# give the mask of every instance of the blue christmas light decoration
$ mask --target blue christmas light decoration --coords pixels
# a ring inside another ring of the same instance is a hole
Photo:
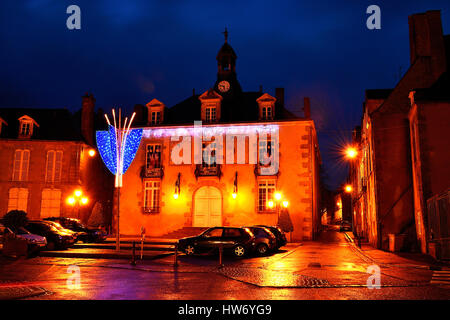
[[[127,170],[133,161],[139,147],[143,132],[143,129],[130,129],[131,123],[134,117],[134,113],[127,127],[127,120],[125,120],[124,128],[121,128],[120,117],[119,118],[119,128],[116,127],[115,116],[113,111],[114,119],[114,126],[111,125],[106,115],[106,117],[109,127],[107,131],[96,131],[96,141],[98,149],[102,159],[106,166],[116,177],[116,187],[122,187],[122,176]]]

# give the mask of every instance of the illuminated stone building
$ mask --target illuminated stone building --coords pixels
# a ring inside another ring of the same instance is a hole
[[[244,92],[237,78],[236,67],[237,55],[226,39],[217,56],[217,77],[211,88],[191,96],[170,108],[166,108],[162,98],[153,99],[145,105],[136,106],[135,127],[143,127],[143,137],[135,158],[123,178],[123,187],[120,193],[120,230],[122,234],[134,235],[139,233],[141,227],[145,227],[148,235],[159,236],[185,228],[219,226],[239,226],[257,224],[277,225],[279,212],[286,206],[294,226],[292,240],[314,239],[320,220],[318,213],[318,171],[320,160],[319,150],[314,123],[310,118],[309,100],[305,98],[304,117],[295,116],[284,107],[284,89],[277,88],[274,95],[264,92]],[[281,195],[279,199],[274,196],[278,191]],[[201,120],[201,129],[195,122]]]
[[[411,156],[411,148],[415,148],[415,143],[411,143],[411,135],[414,128],[410,126],[410,121],[414,122],[416,108],[411,109],[411,92],[429,88],[440,79],[447,70],[448,48],[449,37],[443,35],[441,20],[439,11],[429,11],[424,13],[416,14],[409,17],[410,39],[410,55],[411,65],[394,89],[380,89],[366,90],[361,127],[355,131],[353,142],[359,149],[358,157],[352,161],[350,177],[353,185],[352,202],[353,206],[352,211],[358,235],[368,240],[374,247],[389,249],[389,235],[402,238],[403,242],[402,250],[424,250],[424,229],[422,216],[423,204],[417,207],[417,189],[413,175],[412,161],[417,163]],[[445,137],[444,131],[439,131],[441,135]],[[441,159],[437,155],[435,159]]]
[[[93,140],[95,118],[94,109],[94,99],[92,95],[85,95],[83,99],[82,110],[74,115],[65,109],[36,109],[4,108],[0,109],[0,179],[0,217],[12,210],[22,210],[26,211],[30,219],[36,219],[55,216],[79,217],[86,221],[93,207],[98,200],[105,205],[112,196],[112,185],[111,178],[106,171],[98,155],[93,155],[91,150],[95,150]],[[85,199],[83,204],[77,201],[71,205],[66,204],[67,198],[73,195],[75,190],[81,190]]]

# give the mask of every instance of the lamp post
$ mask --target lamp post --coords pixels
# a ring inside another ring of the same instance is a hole
[[[275,192],[274,196],[275,200],[275,202],[272,200],[267,201],[267,207],[271,209],[275,206],[278,219],[280,216],[280,209],[281,205],[285,208],[287,208],[289,205],[289,201],[284,199],[283,201],[282,198],[282,194],[279,192]]]
[[[117,190],[117,215],[116,246],[116,250],[120,251],[120,190],[123,185],[123,176],[131,164],[139,147],[142,136],[143,129],[131,129],[131,125],[136,113],[132,115],[131,119],[125,118],[124,122],[122,125],[121,110],[119,107],[118,119],[116,119],[115,109],[112,110],[112,114],[113,126],[111,123],[107,115],[105,114],[106,121],[108,125],[108,131],[96,131],[96,137],[97,147],[103,161],[107,167],[115,176],[115,187]]]
[[[89,201],[88,197],[83,196],[83,194],[82,190],[78,189],[74,191],[73,195],[69,195],[71,196],[67,197],[66,202],[67,204],[73,207],[76,206],[77,208],[77,216],[79,220],[80,218],[80,206],[86,206]]]

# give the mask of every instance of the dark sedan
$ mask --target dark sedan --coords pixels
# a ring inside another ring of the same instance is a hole
[[[26,228],[29,232],[45,237],[47,240],[47,249],[49,250],[62,249],[66,249],[74,244],[76,238],[72,235],[64,232],[52,225],[45,221],[29,221]]]
[[[107,235],[102,230],[88,227],[82,223],[79,219],[64,217],[52,217],[50,218],[45,218],[44,220],[56,222],[65,228],[73,231],[78,233],[78,240],[82,241],[86,243],[89,242],[101,242],[105,240]]]
[[[284,233],[279,227],[275,226],[257,225],[257,226],[261,227],[265,227],[267,228],[275,235],[277,243],[276,245],[276,249],[278,249],[281,247],[286,245],[287,243],[287,239]]]
[[[229,227],[214,227],[206,230],[198,236],[179,239],[178,245],[178,249],[188,255],[191,255],[199,253],[211,253],[216,252],[221,247],[223,247],[224,252],[228,252],[237,257],[242,257],[254,250],[255,242],[255,238],[251,231],[247,228]]]
[[[250,227],[243,227],[251,230],[255,237],[255,247],[257,254],[261,255],[265,255],[269,253],[271,251],[276,249],[277,241],[275,236],[268,228],[264,227],[259,227],[254,226]]]

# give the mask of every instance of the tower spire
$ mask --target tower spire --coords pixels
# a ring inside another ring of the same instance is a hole
[[[225,42],[226,44],[227,42],[228,36],[228,32],[226,26],[224,32],[221,32],[224,34]]]

